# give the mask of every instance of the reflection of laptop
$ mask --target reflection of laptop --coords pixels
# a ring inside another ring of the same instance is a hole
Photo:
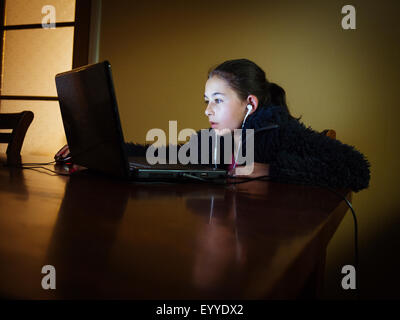
[[[80,67],[67,72],[57,74],[55,79],[63,122],[67,140],[74,163],[88,168],[97,171],[128,179],[141,180],[190,179],[194,176],[209,179],[221,178],[226,176],[226,170],[218,169],[203,165],[188,165],[158,164],[152,165],[148,164],[145,157],[140,158],[136,157],[132,160],[127,158],[113,83],[110,64],[107,60],[96,64]]]

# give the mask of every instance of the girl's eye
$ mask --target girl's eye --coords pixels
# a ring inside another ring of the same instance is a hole
[[[222,100],[220,99],[215,99],[214,101],[218,104],[222,102]],[[207,106],[209,103],[208,101],[204,101],[204,102]]]

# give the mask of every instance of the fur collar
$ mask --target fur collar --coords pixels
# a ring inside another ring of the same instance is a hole
[[[288,119],[288,114],[285,109],[280,106],[275,105],[271,105],[266,107],[262,106],[254,113],[248,117],[244,126],[244,129],[253,129],[257,132],[281,126],[280,125]]]

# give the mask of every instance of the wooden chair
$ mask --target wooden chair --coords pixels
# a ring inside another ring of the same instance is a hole
[[[336,131],[332,129],[326,129],[320,133],[324,135],[325,135],[333,139],[336,139]]]
[[[24,111],[20,113],[0,113],[0,129],[12,129],[12,133],[4,133],[0,132],[0,143],[4,143],[8,144],[6,152],[7,156],[7,164],[13,165],[21,163],[21,158],[20,153],[26,133],[34,117],[33,112],[29,111]]]

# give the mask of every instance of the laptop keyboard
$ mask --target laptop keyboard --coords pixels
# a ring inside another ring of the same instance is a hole
[[[178,164],[155,164],[153,165],[140,163],[138,162],[129,161],[129,166],[130,170],[137,169],[151,169],[172,170],[212,170],[213,168],[209,166],[203,165],[196,165],[190,164],[186,165]]]

